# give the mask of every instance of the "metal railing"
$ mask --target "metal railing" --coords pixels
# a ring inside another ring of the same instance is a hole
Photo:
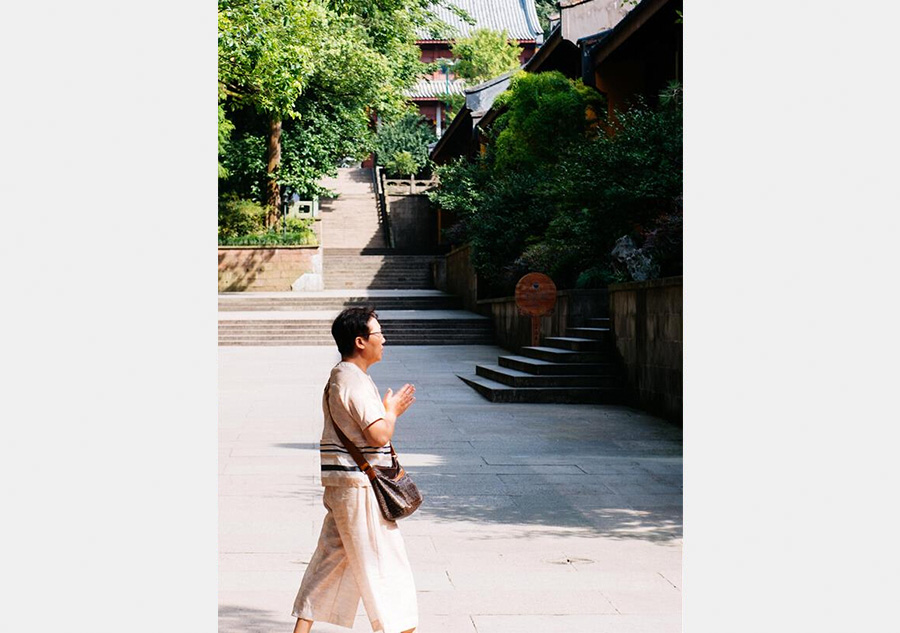
[[[373,178],[379,215],[379,221],[384,232],[385,242],[390,248],[394,248],[394,240],[390,223],[390,211],[386,190],[384,172],[381,166],[376,165],[373,169]]]

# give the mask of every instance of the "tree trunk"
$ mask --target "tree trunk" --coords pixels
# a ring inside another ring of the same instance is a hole
[[[280,117],[273,116],[270,120],[267,147],[267,180],[266,187],[267,191],[266,200],[266,228],[276,227],[278,220],[278,212],[281,206],[280,190],[276,177],[276,171],[281,161],[281,143],[282,121]]]

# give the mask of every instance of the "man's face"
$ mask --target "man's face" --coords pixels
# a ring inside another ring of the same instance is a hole
[[[382,358],[385,339],[381,326],[377,320],[373,317],[367,323],[370,334],[366,343],[365,353],[367,360],[371,363],[379,362]]]

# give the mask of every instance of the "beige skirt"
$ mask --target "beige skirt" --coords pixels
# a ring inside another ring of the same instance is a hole
[[[293,608],[293,617],[326,622],[352,628],[361,598],[373,630],[385,633],[399,633],[418,626],[418,617],[415,586],[402,535],[396,523],[384,519],[369,487],[326,486],[323,499],[327,512],[316,549],[305,572]]]

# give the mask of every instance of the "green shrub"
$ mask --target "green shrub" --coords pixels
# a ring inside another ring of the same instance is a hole
[[[219,200],[218,211],[218,232],[220,240],[242,235],[254,234],[264,229],[265,208],[253,201],[239,198],[235,195],[229,195]]]
[[[492,297],[511,294],[520,275],[533,270],[551,275],[558,288],[594,287],[629,279],[630,270],[611,252],[619,239],[627,234],[642,257],[651,259],[644,269],[663,276],[681,274],[682,115],[680,85],[669,85],[658,107],[651,107],[639,100],[613,122],[597,121],[591,113],[604,113],[599,95],[557,73],[549,72],[535,76],[519,75],[497,100],[508,108],[486,132],[489,141],[486,152],[469,161],[464,158],[437,168],[440,184],[428,197],[455,218],[459,224],[445,234],[470,243],[472,263]],[[609,127],[614,134],[600,133]]]
[[[317,243],[312,219],[284,218],[284,228],[266,230],[264,226],[265,208],[252,201],[238,198],[234,195],[228,195],[219,201],[219,228],[218,245],[244,246],[255,245],[312,245]]]
[[[226,246],[276,246],[299,245],[313,245],[317,244],[314,234],[302,232],[283,232],[277,229],[271,229],[256,234],[223,238],[219,238],[219,245]]]
[[[382,123],[376,135],[375,146],[377,163],[384,167],[390,176],[409,176],[431,168],[428,145],[436,141],[434,131],[423,117],[414,112],[407,112],[395,121]]]
[[[474,29],[469,37],[458,39],[451,47],[452,54],[458,58],[455,69],[457,75],[468,80],[469,85],[476,85],[503,74],[508,71],[519,67],[519,60],[522,48],[513,40],[509,39],[506,31],[495,31],[484,28]]]
[[[409,151],[402,151],[397,153],[389,160],[385,164],[385,168],[387,172],[393,175],[406,175],[413,176],[418,170],[418,166],[415,160]]]
[[[313,219],[288,217],[284,219],[286,233],[287,232],[300,233],[307,233],[314,236],[314,232],[313,227],[314,223]]]

